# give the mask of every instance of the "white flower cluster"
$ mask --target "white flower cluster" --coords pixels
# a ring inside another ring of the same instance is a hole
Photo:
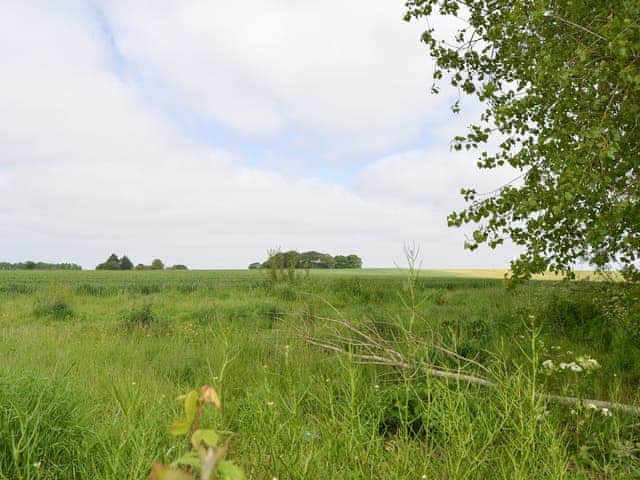
[[[550,358],[542,362],[542,366],[548,374],[557,371],[569,370],[575,372],[591,372],[600,368],[598,361],[587,355],[584,355],[579,357],[574,361],[568,363],[566,362],[560,362],[557,366]]]
[[[608,408],[604,407],[600,408],[594,404],[589,402],[588,407],[588,408],[597,412],[599,411],[603,416],[607,416],[608,417],[612,416],[612,413]]]

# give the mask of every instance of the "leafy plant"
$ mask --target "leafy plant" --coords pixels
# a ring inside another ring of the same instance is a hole
[[[170,427],[170,433],[175,436],[187,436],[187,451],[169,465],[157,463],[153,464],[151,472],[151,480],[191,480],[195,479],[206,480],[242,480],[246,478],[242,470],[226,458],[230,441],[229,432],[208,428],[201,428],[200,424],[204,406],[210,406],[217,410],[221,409],[221,402],[215,389],[210,386],[204,386],[199,390],[193,390],[177,398],[184,402],[184,417],[175,420]]]
[[[148,328],[159,322],[158,319],[153,312],[151,304],[147,303],[146,304],[132,308],[123,315],[125,325],[129,328],[135,328],[137,327]]]
[[[406,20],[437,16],[453,17],[460,27],[451,37],[430,27],[421,36],[435,62],[433,92],[439,92],[438,82],[448,74],[452,87],[485,103],[479,120],[466,135],[455,136],[452,146],[457,150],[480,149],[478,168],[489,169],[511,166],[520,174],[492,192],[480,193],[473,189],[461,190],[469,207],[448,217],[451,227],[473,222],[478,227],[464,245],[472,251],[484,243],[494,248],[509,239],[526,250],[511,264],[514,278],[526,278],[549,269],[573,278],[573,265],[584,259],[602,269],[611,264],[623,266],[623,274],[629,279],[639,280],[640,220],[638,155],[640,151],[640,129],[636,128],[640,110],[640,31],[637,27],[640,5],[638,1],[504,0],[407,0]],[[460,98],[452,106],[454,112],[460,111]],[[437,24],[450,24],[438,17]],[[497,148],[482,146],[498,143]]]
[[[42,300],[36,303],[34,307],[33,312],[36,317],[46,317],[61,320],[70,318],[74,316],[74,311],[64,298],[60,297],[57,297],[52,299]]]

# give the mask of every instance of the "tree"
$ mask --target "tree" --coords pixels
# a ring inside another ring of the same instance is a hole
[[[160,270],[164,269],[164,265],[162,261],[159,259],[154,259],[151,264],[151,269],[154,270]]]
[[[96,267],[96,270],[120,270],[120,259],[115,254],[111,254],[105,262],[100,264]]]
[[[130,259],[125,255],[120,259],[119,264],[119,268],[122,270],[131,270],[135,267],[134,266]]]
[[[347,257],[343,255],[337,255],[334,257],[335,261],[335,268],[338,269],[342,269],[349,268],[349,263]]]
[[[346,268],[358,269],[362,268],[362,260],[359,256],[354,254],[351,254],[346,257],[348,267]]]
[[[548,269],[571,277],[575,263],[586,260],[601,269],[614,264],[623,266],[627,279],[640,280],[638,265],[640,253],[640,129],[637,122],[640,117],[640,1],[567,0],[407,0],[406,21],[440,14],[465,20],[454,40],[439,37],[432,27],[421,36],[435,61],[434,92],[446,72],[453,86],[483,102],[485,110],[466,135],[454,137],[454,149],[480,149],[478,167],[489,169],[510,165],[521,172],[517,178],[493,192],[481,195],[472,188],[461,191],[468,204],[466,209],[449,215],[449,225],[476,224],[475,231],[465,246],[472,250],[485,243],[494,249],[508,238],[525,250],[511,265],[514,278],[525,278]],[[486,146],[487,142],[498,142],[497,150]],[[457,112],[461,105],[456,101],[452,109]]]

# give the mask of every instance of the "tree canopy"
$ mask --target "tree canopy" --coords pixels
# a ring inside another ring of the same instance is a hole
[[[479,149],[478,167],[488,169],[510,165],[521,172],[517,178],[493,192],[483,195],[470,188],[462,191],[468,207],[449,216],[449,225],[476,224],[475,231],[465,246],[472,250],[485,243],[494,249],[508,238],[525,250],[511,265],[514,278],[525,278],[548,269],[571,277],[575,263],[586,261],[598,267],[621,266],[627,279],[640,280],[638,265],[640,254],[640,24],[640,0],[621,0],[407,0],[406,20],[429,18],[438,14],[464,20],[454,39],[446,38],[430,27],[421,36],[435,62],[434,92],[446,74],[455,88],[480,100],[485,108],[476,125],[453,140],[454,149]],[[459,112],[459,100],[452,107]]]
[[[156,258],[155,260],[154,258],[151,264],[151,269],[154,270],[163,270],[164,268],[164,264],[161,260]]]
[[[115,254],[111,254],[106,261],[96,266],[96,270],[119,270],[121,269],[119,257]]]
[[[293,250],[285,252],[274,251],[270,253],[268,259],[262,263],[256,262],[249,265],[249,269],[270,268],[276,265],[282,268],[309,268],[313,269],[334,268],[362,268],[362,259],[357,255],[353,254],[345,256],[341,255],[333,256],[329,254],[315,251],[308,251],[300,253],[296,251]]]
[[[0,270],[82,270],[82,266],[72,263],[53,263],[41,262],[28,261],[24,262],[13,263],[5,262],[0,262]]]
[[[111,254],[106,261],[100,264],[95,268],[98,270],[134,270],[134,263],[124,254],[121,259],[115,254]],[[159,259],[154,259],[150,265],[138,264],[135,266],[135,270],[163,270],[165,267],[163,262]],[[178,264],[169,268],[176,270],[187,270],[186,265]]]

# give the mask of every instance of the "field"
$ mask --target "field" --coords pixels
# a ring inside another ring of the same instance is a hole
[[[182,440],[169,435],[168,427],[182,407],[176,396],[206,384],[216,387],[222,398],[222,409],[205,420],[233,433],[228,455],[253,479],[533,479],[640,478],[640,415],[621,409],[557,402],[544,393],[640,405],[640,316],[637,302],[623,286],[592,282],[534,282],[511,290],[496,279],[466,278],[464,272],[421,271],[416,279],[408,271],[366,270],[362,272],[315,272],[277,281],[262,271],[75,272],[0,272],[0,479],[147,479],[152,462],[171,462],[185,448]],[[406,367],[366,359],[357,332],[364,332],[399,354]],[[491,387],[466,382],[460,373],[491,379]],[[427,365],[440,365],[450,379],[430,375]],[[325,348],[337,344],[344,353]]]

